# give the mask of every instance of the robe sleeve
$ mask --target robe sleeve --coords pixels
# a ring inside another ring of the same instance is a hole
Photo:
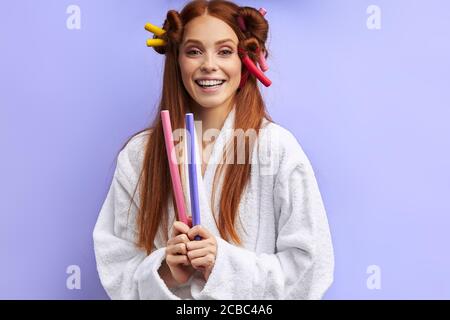
[[[221,238],[217,238],[218,245],[215,264],[207,283],[194,283],[192,296],[196,299],[321,299],[333,281],[334,259],[330,233],[326,214],[314,173],[309,161],[294,136],[289,133],[284,139],[284,150],[280,159],[280,167],[275,179],[273,194],[261,194],[261,197],[274,197],[274,211],[277,217],[276,230],[276,248],[274,254],[262,253],[256,253],[229,243]]]
[[[102,284],[109,297],[113,299],[180,299],[187,295],[188,290],[184,287],[169,289],[159,275],[158,270],[165,256],[165,247],[155,242],[156,249],[149,255],[143,250],[136,246],[137,232],[135,219],[138,208],[138,202],[133,199],[129,215],[130,202],[137,180],[136,160],[132,141],[130,146],[121,151],[118,157],[116,168],[109,191],[101,209],[93,234],[94,248],[98,273]],[[138,190],[135,195],[135,200],[138,195]]]

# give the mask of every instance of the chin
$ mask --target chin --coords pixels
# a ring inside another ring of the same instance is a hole
[[[225,102],[225,100],[221,100],[219,101],[197,101],[198,104],[204,108],[213,108],[218,107],[224,104]]]

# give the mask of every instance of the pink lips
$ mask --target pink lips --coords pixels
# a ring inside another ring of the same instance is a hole
[[[208,88],[201,87],[201,86],[196,83],[196,84],[200,90],[204,93],[214,93],[220,90],[221,88],[225,83],[224,81],[222,84],[216,87]]]

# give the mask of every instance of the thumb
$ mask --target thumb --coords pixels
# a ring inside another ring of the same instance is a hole
[[[188,225],[191,229],[192,227],[192,216],[188,216]]]

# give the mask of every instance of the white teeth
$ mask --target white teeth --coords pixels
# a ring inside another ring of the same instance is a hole
[[[222,84],[225,81],[223,80],[198,80],[196,81],[199,85],[204,86],[213,86]]]

